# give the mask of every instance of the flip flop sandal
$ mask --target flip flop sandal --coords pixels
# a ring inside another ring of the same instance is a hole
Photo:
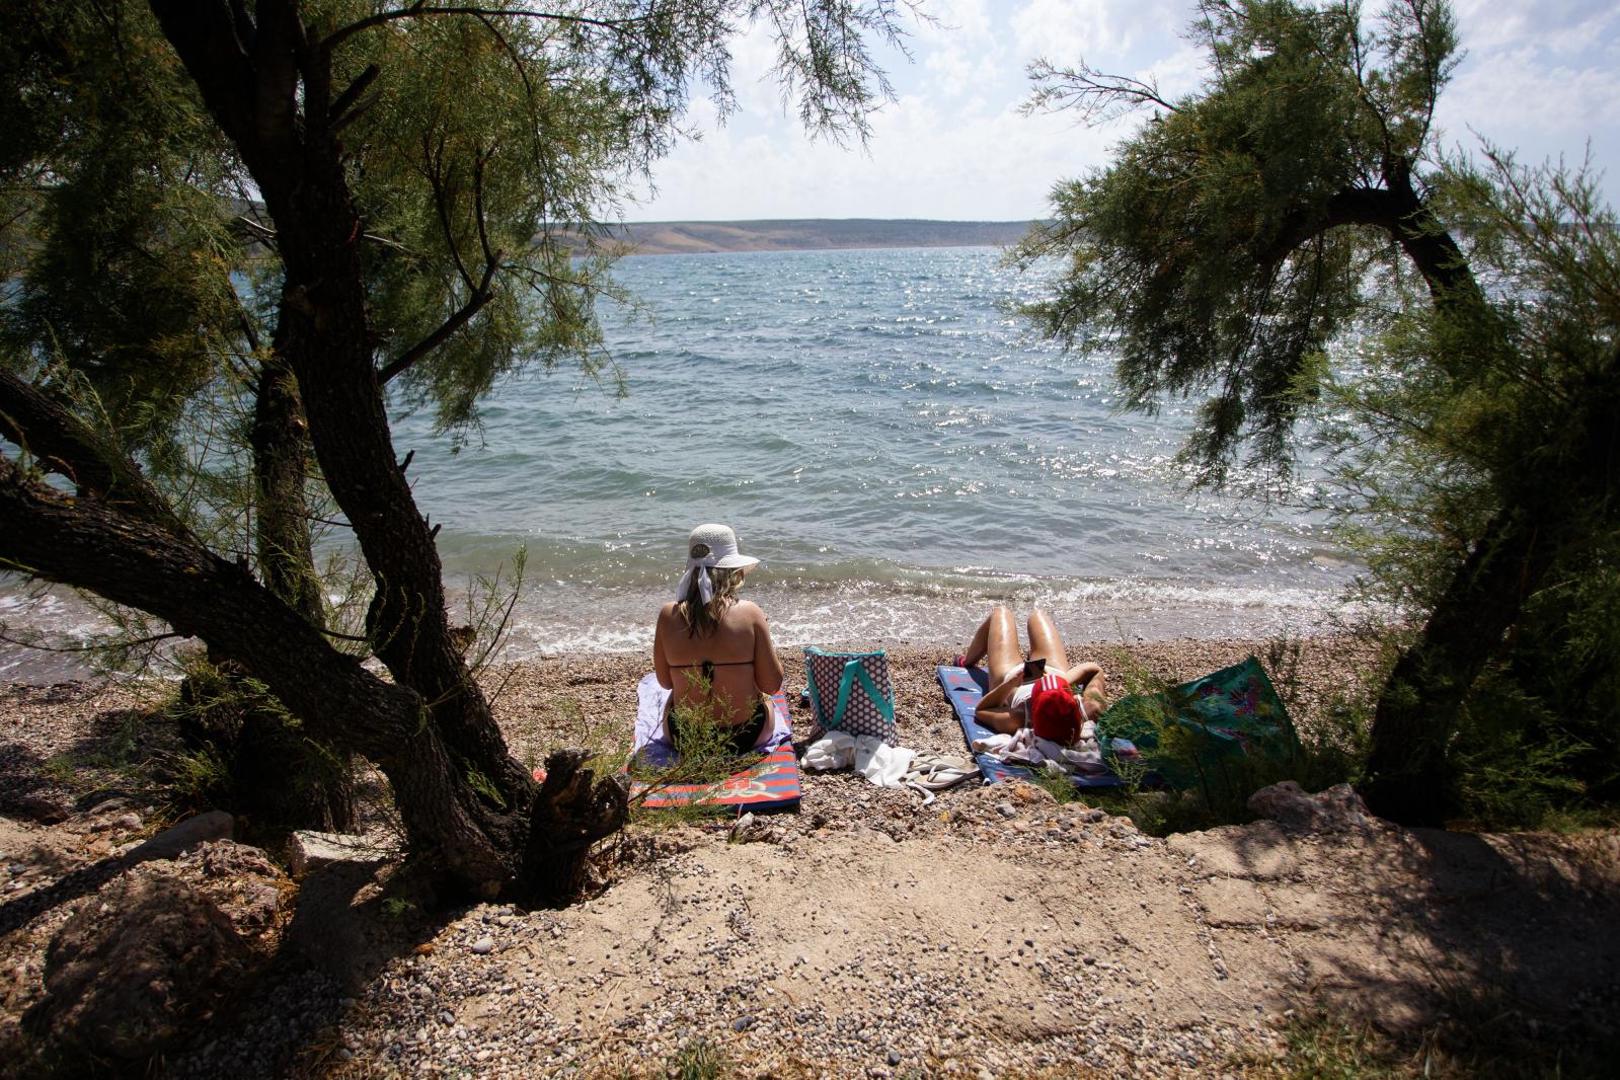
[[[972,776],[981,775],[978,766],[969,759],[939,754],[922,754],[914,758],[911,767],[902,779],[902,783],[923,795],[923,806],[929,806],[935,799],[934,792],[953,787]]]

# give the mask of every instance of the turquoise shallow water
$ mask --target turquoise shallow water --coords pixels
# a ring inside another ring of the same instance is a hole
[[[526,371],[504,381],[487,404],[482,432],[457,453],[422,414],[395,417],[398,452],[416,451],[411,471],[421,509],[443,527],[439,541],[453,589],[492,571],[523,546],[531,585],[513,613],[509,658],[565,651],[648,647],[652,614],[678,578],[688,529],[711,519],[735,525],[746,551],[765,559],[747,589],[768,610],[781,643],[887,640],[950,645],[962,640],[991,601],[1050,606],[1072,639],[1262,634],[1319,627],[1352,569],[1310,515],[1188,491],[1172,458],[1197,403],[1170,402],[1157,417],[1121,413],[1106,351],[1068,356],[1033,336],[1007,306],[1040,295],[1045,279],[1001,266],[996,249],[966,248],[635,257],[620,261],[615,274],[640,303],[602,310],[607,348],[624,373],[626,396],[573,370]],[[91,624],[65,599],[27,617],[74,633]],[[38,662],[0,654],[0,679]],[[1318,479],[1308,460],[1299,473],[1297,495]],[[0,619],[17,616],[15,599],[0,598]]]

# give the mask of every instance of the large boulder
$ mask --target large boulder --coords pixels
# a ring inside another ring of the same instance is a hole
[[[130,1063],[145,1061],[178,1045],[224,1004],[240,983],[252,956],[249,948],[228,917],[197,888],[176,877],[156,872],[127,876],[110,884],[64,924],[45,953],[44,996],[26,1015],[26,1025],[66,1049],[102,1059]]]
[[[1248,808],[1258,816],[1300,831],[1329,832],[1374,829],[1383,823],[1372,815],[1359,795],[1347,784],[1340,784],[1315,794],[1307,793],[1297,782],[1289,780],[1268,786],[1253,793],[1248,800]]]

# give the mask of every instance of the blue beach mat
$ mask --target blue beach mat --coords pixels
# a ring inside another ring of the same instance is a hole
[[[1031,779],[1034,774],[1029,767],[1004,763],[988,753],[973,751],[975,741],[991,738],[996,733],[979,723],[974,716],[979,701],[987,689],[988,672],[982,668],[966,668],[943,664],[937,668],[938,679],[963,731],[969,750],[989,784],[1012,779]],[[1070,779],[1075,787],[1090,790],[1119,788],[1124,782],[1111,772],[1105,775],[1071,774]]]

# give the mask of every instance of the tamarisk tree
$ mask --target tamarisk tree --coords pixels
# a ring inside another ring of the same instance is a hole
[[[694,84],[703,83],[728,108],[728,42],[747,25],[765,23],[777,43],[777,73],[812,131],[864,136],[867,111],[888,92],[867,40],[897,41],[896,12],[886,0],[862,4],[741,0],[578,0],[548,8],[499,1],[471,6],[363,2],[73,0],[7,5],[6,71],[3,256],[13,282],[0,365],[0,545],[5,566],[150,614],[253,677],[322,745],[371,759],[389,778],[411,846],[455,886],[483,895],[567,896],[589,845],[623,823],[624,793],[569,754],[553,754],[542,786],[510,755],[449,623],[434,528],[418,506],[390,437],[385,395],[390,384],[436,407],[444,427],[475,423],[477,403],[501,373],[526,360],[600,362],[592,299],[608,286],[601,260],[574,254],[558,227],[589,240],[622,188],[672,145]],[[359,645],[327,627],[308,533],[327,499],[352,535],[371,588]],[[224,445],[240,470],[197,467],[196,415],[224,415],[205,441]],[[388,670],[384,679],[361,663],[371,655]]]
[[[1381,448],[1356,457],[1363,520],[1408,543],[1404,556],[1425,562],[1423,580],[1401,594],[1422,624],[1403,643],[1378,700],[1363,791],[1374,810],[1402,821],[1435,822],[1448,812],[1458,729],[1468,712],[1492,709],[1480,675],[1511,659],[1515,633],[1545,591],[1610,575],[1619,498],[1616,330],[1612,228],[1583,176],[1529,174],[1498,155],[1484,174],[1441,157],[1433,124],[1435,104],[1459,56],[1453,18],[1441,0],[1393,0],[1372,20],[1354,3],[1304,4],[1286,0],[1204,0],[1189,33],[1206,52],[1211,72],[1198,92],[1171,101],[1152,81],[1038,62],[1033,107],[1075,109],[1088,122],[1151,113],[1104,170],[1055,188],[1053,220],[1033,230],[1018,252],[1025,264],[1054,255],[1065,262],[1053,296],[1031,309],[1044,331],[1070,345],[1106,338],[1118,351],[1117,373],[1132,406],[1149,410],[1166,394],[1206,398],[1183,455],[1201,482],[1219,485],[1246,447],[1253,462],[1288,468],[1297,421],[1323,400],[1352,407],[1362,445]],[[1355,364],[1329,363],[1334,347],[1345,357],[1354,333],[1367,351]],[[1374,570],[1391,570],[1390,548]]]

